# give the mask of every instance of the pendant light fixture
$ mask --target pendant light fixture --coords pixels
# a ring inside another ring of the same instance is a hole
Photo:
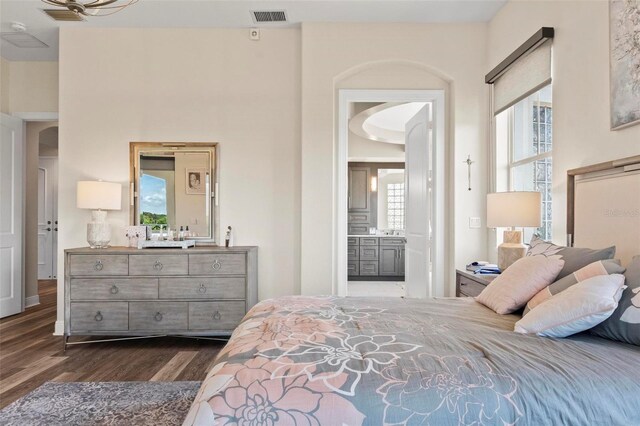
[[[92,16],[105,16],[113,14],[137,2],[139,0],[41,0],[45,3],[54,6],[67,8],[70,11],[78,15],[91,17]]]

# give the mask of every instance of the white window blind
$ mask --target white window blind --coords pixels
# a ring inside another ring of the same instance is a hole
[[[551,82],[552,41],[548,40],[526,55],[520,58],[514,63],[497,79],[493,85],[493,106],[494,116],[523,99],[534,93]]]

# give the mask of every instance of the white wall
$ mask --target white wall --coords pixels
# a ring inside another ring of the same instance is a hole
[[[262,29],[262,39],[258,42],[249,40],[247,29],[108,29],[63,27],[60,31],[60,182],[59,215],[61,222],[59,248],[86,246],[85,227],[90,212],[75,208],[75,184],[80,179],[101,179],[123,183],[123,211],[109,213],[113,228],[113,244],[125,244],[122,229],[128,220],[129,141],[158,141],[219,142],[220,188],[220,227],[233,226],[236,245],[259,245],[259,299],[299,292],[300,228],[300,31],[295,29]],[[58,319],[62,318],[62,280],[59,280]]]
[[[342,88],[361,89],[444,89],[448,106],[447,129],[447,163],[452,184],[445,211],[450,212],[447,236],[454,232],[455,250],[450,248],[455,265],[462,266],[470,260],[485,257],[487,232],[483,229],[468,229],[468,215],[484,217],[486,185],[486,125],[487,121],[486,90],[483,80],[486,65],[486,24],[451,25],[385,24],[336,24],[304,23],[302,30],[302,240],[310,242],[302,245],[301,286],[302,294],[327,294],[333,291],[333,224],[335,192],[334,179],[334,150],[337,137],[334,124],[337,120],[337,90]],[[466,190],[466,167],[461,166],[469,153],[476,162],[473,172],[474,190],[470,192]],[[450,281],[454,273],[453,265],[445,265]]]
[[[348,156],[349,161],[398,161],[403,162],[405,159],[405,152],[404,145],[387,143],[364,138],[350,131],[348,138]]]
[[[553,171],[553,239],[558,243],[566,243],[566,170],[587,165],[640,154],[640,125],[616,131],[611,131],[609,121],[609,46],[608,1],[530,1],[512,0],[503,7],[489,24],[488,39],[488,62],[485,72],[489,71],[521,44],[543,26],[555,27],[555,37],[553,43],[553,128],[554,138]]]

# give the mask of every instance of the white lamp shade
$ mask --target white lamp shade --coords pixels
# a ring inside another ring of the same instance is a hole
[[[537,227],[541,226],[541,192],[526,192],[509,192],[493,193],[487,194],[487,227],[491,228],[504,227]]]
[[[121,201],[122,185],[117,183],[98,181],[77,181],[77,208],[96,210],[121,210]]]

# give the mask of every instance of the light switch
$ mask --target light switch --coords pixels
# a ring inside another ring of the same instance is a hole
[[[481,228],[481,218],[479,217],[470,217],[469,220],[469,228],[472,229],[476,229]]]

